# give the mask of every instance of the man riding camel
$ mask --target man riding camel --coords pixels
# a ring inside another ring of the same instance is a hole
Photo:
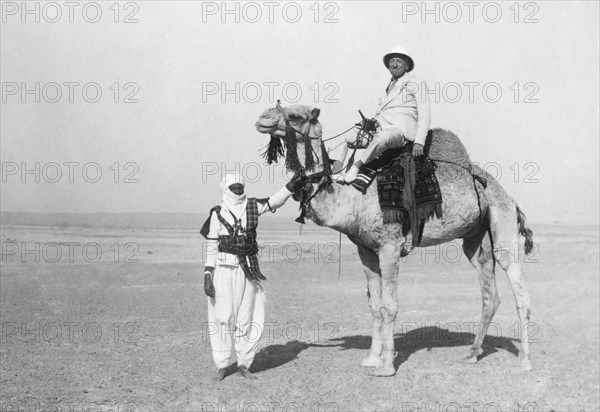
[[[404,146],[409,141],[413,142],[413,148],[412,153],[415,158],[423,155],[423,150],[431,119],[430,104],[427,92],[427,85],[422,79],[410,73],[414,68],[415,64],[408,51],[402,47],[396,47],[383,57],[383,62],[390,72],[392,77],[388,86],[381,94],[375,118],[378,123],[378,127],[371,143],[358,155],[358,159],[345,174],[334,175],[334,180],[343,183],[350,184],[356,179],[362,166],[382,154],[385,150]]]

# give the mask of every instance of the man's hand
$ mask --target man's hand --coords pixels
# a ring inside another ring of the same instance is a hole
[[[418,158],[423,156],[424,152],[424,148],[423,145],[417,143],[413,143],[413,147],[412,154],[414,158]]]
[[[303,184],[306,177],[304,170],[300,170],[299,172],[295,173],[291,180],[286,184],[286,189],[292,193],[294,193],[299,189],[300,189]]]
[[[215,297],[215,290],[214,285],[212,281],[212,273],[209,271],[205,271],[204,288],[205,294],[210,297],[213,298]]]

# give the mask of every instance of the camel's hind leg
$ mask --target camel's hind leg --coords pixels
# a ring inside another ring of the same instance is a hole
[[[381,354],[382,356],[383,344],[381,330],[383,318],[381,312],[382,305],[381,286],[381,274],[379,266],[379,257],[375,252],[358,245],[358,253],[364,268],[365,274],[367,279],[369,304],[373,319],[372,343],[369,355],[361,360],[360,365],[364,367],[380,367],[382,363]]]
[[[479,280],[482,296],[482,311],[481,320],[478,326],[474,342],[468,353],[465,355],[464,360],[469,363],[476,363],[478,357],[482,352],[481,348],[489,326],[500,304],[495,280],[494,261],[491,251],[491,241],[488,233],[471,238],[465,238],[463,245],[463,250],[473,265],[479,272]]]
[[[523,369],[527,370],[531,370],[528,330],[530,320],[531,306],[529,295],[524,285],[523,272],[518,259],[519,255],[519,223],[517,215],[517,208],[514,204],[513,207],[497,207],[493,206],[489,208],[490,223],[495,261],[506,271],[511,285],[515,300],[520,323],[521,339],[521,344],[519,356]],[[530,238],[526,239],[531,242]]]

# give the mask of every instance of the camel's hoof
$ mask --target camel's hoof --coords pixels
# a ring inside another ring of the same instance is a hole
[[[465,363],[473,364],[477,363],[478,359],[478,356],[482,354],[483,350],[479,347],[476,351],[474,348],[471,348],[467,354],[461,360]]]
[[[469,355],[467,355],[463,357],[462,360],[463,363],[471,364],[475,364],[479,361],[478,360],[477,356],[473,356],[469,357]]]
[[[526,371],[530,371],[533,369],[531,363],[532,362],[528,359],[521,359],[521,366],[522,370]]]
[[[531,371],[532,367],[531,362],[528,355],[525,355],[523,351],[520,351],[518,357],[521,363],[521,367],[523,371]]]
[[[372,356],[368,356],[368,357],[361,359],[360,364],[361,367],[370,368],[376,368],[381,366],[382,364],[382,360],[380,357]]]
[[[368,373],[372,376],[385,377],[394,376],[396,372],[396,371],[393,366],[380,366],[382,367],[378,367]]]

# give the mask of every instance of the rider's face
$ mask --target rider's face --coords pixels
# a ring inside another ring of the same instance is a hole
[[[392,57],[388,63],[388,68],[393,77],[397,79],[407,72],[408,68],[407,62],[404,58],[400,57]]]
[[[229,190],[238,196],[243,194],[244,192],[244,187],[242,184],[238,183],[235,183],[229,186]]]

